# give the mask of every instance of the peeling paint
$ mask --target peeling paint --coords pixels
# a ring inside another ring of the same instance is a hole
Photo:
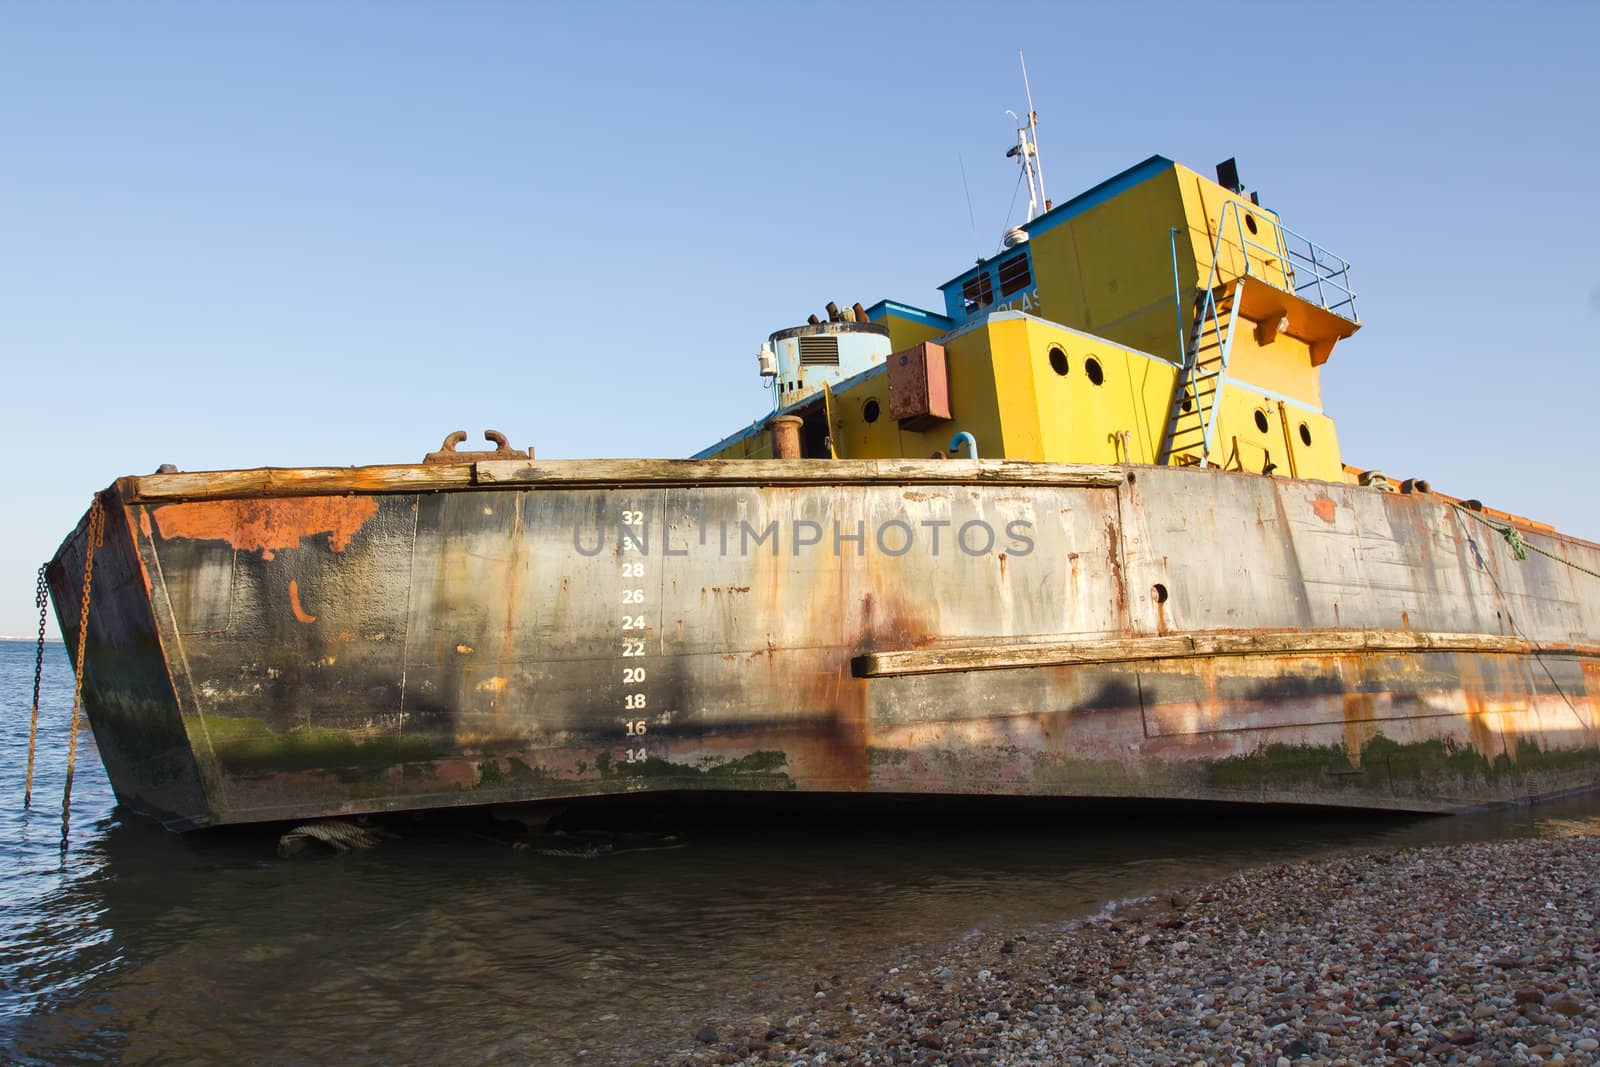
[[[263,560],[272,560],[278,551],[299,547],[305,539],[326,534],[326,548],[339,554],[347,548],[356,532],[377,513],[378,501],[369,496],[332,496],[183,502],[155,507],[152,514],[161,538],[222,541],[243,552],[260,552]]]

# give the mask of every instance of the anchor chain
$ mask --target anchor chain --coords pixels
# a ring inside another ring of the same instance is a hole
[[[47,612],[49,595],[46,577],[47,565],[41,565],[38,570],[36,593],[36,605],[39,614],[35,670],[24,800],[24,809],[31,805],[31,790],[35,759],[37,730],[39,714],[42,667],[45,645]]]
[[[75,662],[75,676],[65,783],[62,805],[63,819],[63,849],[65,845],[75,765],[84,673],[84,668],[95,554],[103,536],[104,514],[101,498],[97,495],[89,512],[85,554],[85,561]]]

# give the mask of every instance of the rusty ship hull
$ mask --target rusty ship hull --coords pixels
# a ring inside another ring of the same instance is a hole
[[[1600,571],[1600,546],[1530,528],[1526,541],[1547,551],[1518,561],[1496,531],[1435,496],[1199,469],[980,461],[492,461],[451,465],[165,474],[122,479],[100,495],[105,533],[96,551],[84,681],[84,705],[119,803],[178,829],[255,821],[662,791],[870,793],[1172,799],[1446,811],[1586,789],[1600,783],[1600,605],[1581,574],[1550,555]],[[62,543],[48,574],[68,647],[76,642],[88,520]]]

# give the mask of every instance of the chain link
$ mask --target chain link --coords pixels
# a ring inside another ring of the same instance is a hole
[[[85,553],[85,562],[75,663],[75,676],[66,775],[62,806],[63,814],[63,849],[65,847],[75,764],[84,675],[84,668],[95,556],[95,551],[102,541],[104,522],[104,509],[100,498],[97,494],[89,513]]]
[[[49,595],[46,577],[47,565],[40,565],[37,577],[36,604],[39,614],[35,672],[30,727],[27,770],[25,784],[24,808],[31,806],[31,788],[34,769],[43,659],[45,646],[46,624]]]

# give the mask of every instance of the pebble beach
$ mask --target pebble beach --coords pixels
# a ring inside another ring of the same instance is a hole
[[[1600,944],[1600,837],[1582,835],[1353,853],[1243,871],[1224,879],[1106,906],[1099,914],[1052,928],[981,932],[925,955],[901,959],[869,975],[820,978],[785,1017],[706,1023],[664,1062],[858,1064],[1364,1064],[1369,1063],[1600,1064],[1600,1014],[1595,973]]]

